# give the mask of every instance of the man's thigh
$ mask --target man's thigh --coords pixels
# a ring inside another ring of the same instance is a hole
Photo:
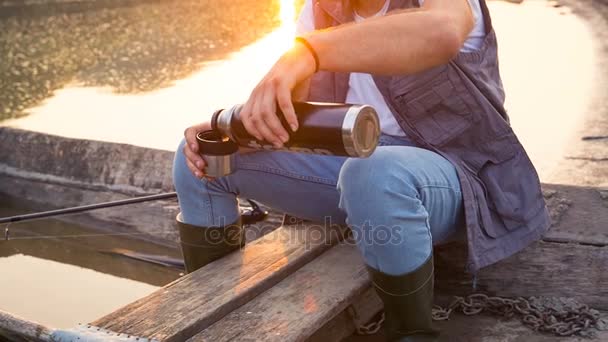
[[[339,183],[342,194],[353,198],[343,198],[345,209],[349,216],[349,223],[370,221],[373,225],[393,227],[405,220],[410,227],[421,226],[411,218],[418,217],[430,232],[435,244],[451,240],[456,232],[463,224],[463,210],[462,197],[458,175],[453,165],[439,154],[425,149],[409,146],[383,146],[378,148],[370,158],[357,160],[350,160],[344,165]]]
[[[338,208],[339,194],[336,188],[337,181],[340,170],[346,158],[314,155],[286,152],[278,152],[262,151],[258,152],[240,154],[236,155],[236,170],[233,174],[216,180],[225,189],[243,198],[254,199],[276,210],[295,216],[317,222],[323,222],[329,217],[333,223],[341,224],[345,223],[345,214]]]

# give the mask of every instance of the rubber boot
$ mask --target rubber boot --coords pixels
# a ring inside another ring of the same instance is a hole
[[[222,257],[242,247],[245,243],[240,216],[236,222],[224,227],[204,227],[196,226],[184,223],[181,219],[181,214],[179,214],[176,219],[180,237],[180,242],[186,270],[187,274],[193,272],[209,263]]]
[[[438,341],[439,331],[433,328],[431,312],[433,304],[434,269],[432,255],[426,262],[413,272],[398,276],[392,276],[368,267],[376,292],[384,304],[385,318],[385,330],[388,341],[411,342],[417,342]]]

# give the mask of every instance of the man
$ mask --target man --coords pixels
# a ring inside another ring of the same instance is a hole
[[[240,229],[237,195],[258,200],[276,209],[298,217],[321,222],[329,216],[334,223],[346,223],[351,227],[376,289],[385,306],[387,338],[392,341],[432,341],[438,336],[431,323],[433,284],[432,246],[466,236],[469,253],[468,271],[473,272],[513,254],[540,237],[550,224],[537,175],[528,157],[509,125],[503,105],[504,95],[498,69],[496,39],[485,0],[307,0],[298,23],[300,38],[292,50],[283,55],[253,91],[241,113],[246,129],[259,139],[264,139],[279,147],[288,140],[287,129],[298,130],[298,121],[291,100],[372,104],[379,113],[382,135],[378,149],[368,159],[351,159],[280,152],[259,152],[237,155],[235,174],[211,181],[203,179],[205,165],[196,146],[195,133],[210,128],[209,121],[186,129],[185,140],[176,154],[174,176],[182,211],[178,219],[186,263],[194,269],[236,248],[241,240],[233,236],[221,244],[210,244],[205,234],[212,231],[221,234]],[[275,113],[278,105],[291,127],[282,127]],[[378,239],[382,232],[389,232],[390,238]]]

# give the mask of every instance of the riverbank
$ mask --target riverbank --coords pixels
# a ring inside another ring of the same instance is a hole
[[[588,106],[584,110],[584,123],[575,133],[575,137],[572,141],[566,153],[556,166],[557,172],[546,181],[554,183],[564,183],[576,185],[595,186],[608,190],[608,0],[559,0],[559,3],[572,9],[575,14],[585,19],[593,33],[594,39],[596,71],[594,75],[594,82],[593,91],[588,94],[589,98]],[[569,67],[576,69],[579,66],[575,63]],[[608,206],[608,195],[606,195],[606,203]]]

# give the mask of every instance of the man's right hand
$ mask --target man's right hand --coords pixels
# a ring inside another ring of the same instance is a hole
[[[204,170],[206,166],[205,160],[201,157],[196,136],[200,132],[212,129],[211,128],[211,121],[206,122],[192,126],[186,129],[184,133],[186,143],[183,148],[183,152],[186,158],[187,165],[191,172],[199,179],[205,176]]]

